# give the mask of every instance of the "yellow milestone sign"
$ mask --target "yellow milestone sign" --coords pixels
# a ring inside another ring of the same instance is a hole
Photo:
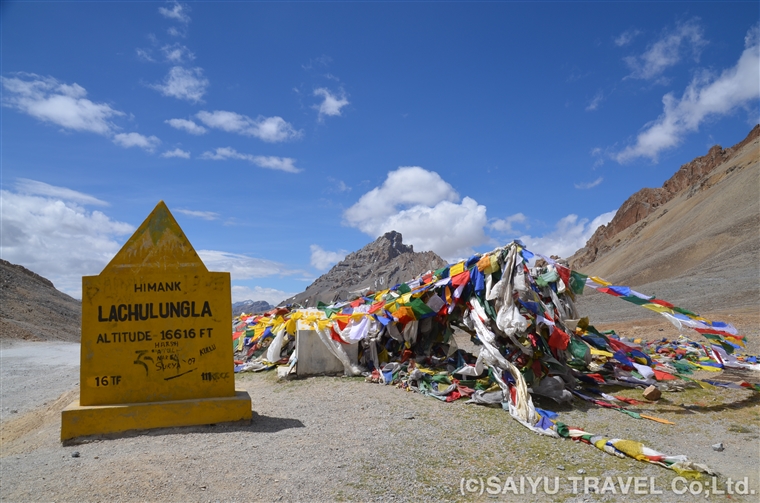
[[[235,390],[232,348],[230,340],[231,303],[229,273],[209,272],[186,238],[164,203],[160,202],[151,214],[100,274],[83,278],[80,399],[63,411],[61,438],[65,440],[78,436],[146,428],[232,421],[251,418],[250,398],[247,393]]]

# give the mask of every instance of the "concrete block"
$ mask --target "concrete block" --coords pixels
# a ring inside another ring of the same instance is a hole
[[[296,342],[298,359],[296,367],[296,372],[297,376],[344,373],[344,368],[342,362],[334,356],[322,341],[315,330],[307,330],[297,329]],[[342,346],[349,358],[354,363],[358,361],[358,343],[356,344],[343,344]]]
[[[236,390],[234,396],[140,403],[133,403],[110,405],[82,406],[77,399],[62,411],[61,442],[83,436],[117,433],[134,430],[210,424],[248,420],[252,419],[251,399],[247,391]]]

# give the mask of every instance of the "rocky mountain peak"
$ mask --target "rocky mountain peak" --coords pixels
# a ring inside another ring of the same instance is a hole
[[[304,306],[315,306],[318,301],[329,303],[339,300],[348,300],[368,291],[382,290],[412,279],[425,272],[443,267],[448,263],[433,252],[415,252],[412,245],[404,245],[401,233],[394,231],[389,231],[359,250],[349,254],[327,273],[321,276],[302,293],[285,300],[282,304],[298,304]]]

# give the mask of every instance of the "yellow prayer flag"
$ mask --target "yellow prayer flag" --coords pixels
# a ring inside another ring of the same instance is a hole
[[[464,268],[465,264],[464,261],[462,261],[450,267],[450,274],[449,272],[450,277],[456,276],[456,275],[461,273],[464,272]]]

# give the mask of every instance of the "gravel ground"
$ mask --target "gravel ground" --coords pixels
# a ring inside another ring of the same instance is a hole
[[[32,367],[22,354],[47,355],[49,344],[20,342],[2,351],[2,404],[14,403],[19,413],[3,416],[0,446],[0,501],[418,501],[619,501],[621,486],[630,477],[644,477],[639,493],[625,496],[634,501],[693,501],[711,489],[712,478],[704,478],[691,488],[672,471],[628,458],[619,460],[588,445],[535,435],[499,409],[440,401],[387,386],[366,383],[360,378],[323,377],[278,381],[274,372],[237,375],[236,384],[250,393],[255,417],[250,423],[166,429],[89,439],[86,443],[64,446],[60,442],[60,411],[78,396],[76,367],[58,360]],[[668,392],[659,403],[634,408],[676,422],[674,426],[631,418],[616,411],[601,409],[576,401],[571,408],[540,401],[536,404],[560,413],[559,420],[594,433],[637,440],[668,454],[683,454],[722,473],[716,480],[718,489],[726,491],[727,478],[747,480],[754,495],[731,494],[731,501],[756,501],[760,490],[760,399],[755,392],[732,390]],[[616,483],[614,495],[608,487],[604,494],[584,493],[584,482],[598,480],[602,489],[607,476]],[[554,490],[555,476],[559,482],[557,494],[547,494],[541,482],[533,495],[527,477],[548,477],[548,490]],[[517,496],[508,485],[506,495],[490,495],[487,490],[504,489],[509,476],[514,478]],[[641,390],[627,389],[618,392],[640,399]],[[722,442],[726,450],[715,452],[710,445]],[[647,325],[646,332],[660,333],[657,325]],[[76,355],[74,344],[65,350],[61,354]],[[680,496],[671,491],[673,482],[677,490],[688,489]],[[710,494],[711,499],[725,500],[727,496]],[[650,322],[635,322],[630,327],[641,327]],[[525,484],[520,495],[520,478]]]
[[[53,342],[41,343],[31,343],[10,339],[0,340],[0,421],[4,422],[18,415],[23,416],[41,405],[43,406],[57,399],[61,394],[78,386],[79,378],[80,344],[76,343]]]

